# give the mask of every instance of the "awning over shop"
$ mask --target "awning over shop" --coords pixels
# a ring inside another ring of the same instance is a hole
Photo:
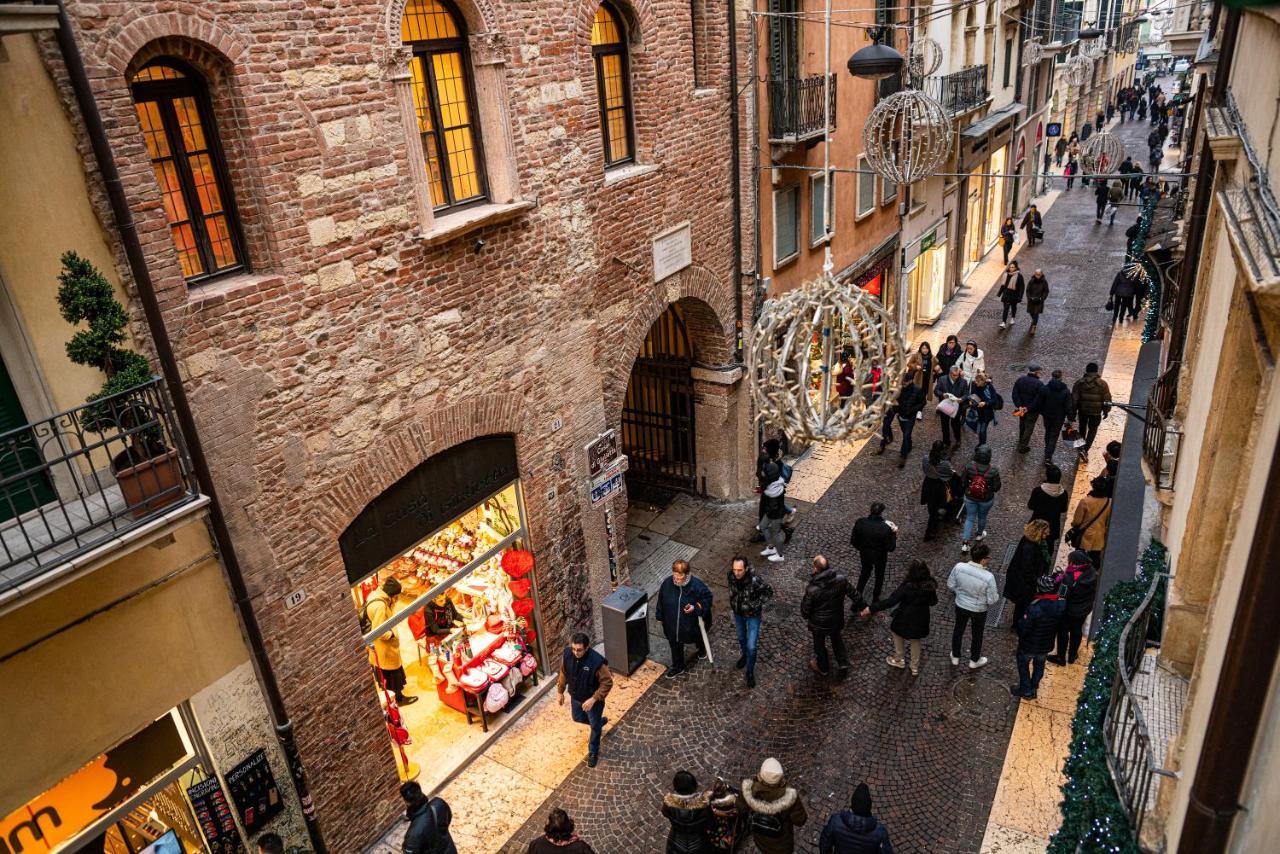
[[[1019,102],[1015,102],[990,113],[984,118],[961,130],[960,136],[971,139],[979,139],[985,136],[994,128],[1006,119],[1019,113],[1025,109],[1025,105]]]

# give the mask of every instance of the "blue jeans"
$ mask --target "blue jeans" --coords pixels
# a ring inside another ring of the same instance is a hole
[[[980,502],[966,496],[964,497],[965,517],[962,540],[970,543],[974,534],[984,532],[987,516],[994,502],[994,496],[986,501]]]
[[[590,729],[588,752],[590,756],[598,756],[603,724],[604,701],[598,701],[588,710],[584,710],[578,700],[571,698],[571,710],[572,718],[575,722],[589,725]]]
[[[912,435],[916,421],[915,416],[913,415],[907,419],[899,415],[898,420],[899,427],[902,433],[902,442],[900,450],[901,457],[906,458],[910,453],[912,446]]]
[[[989,426],[991,422],[978,419],[976,432],[978,444],[981,445],[987,444],[987,435]]]
[[[1016,660],[1019,677],[1019,692],[1024,696],[1031,696],[1036,694],[1045,669],[1047,654],[1026,654],[1019,652],[1016,656]]]
[[[753,675],[757,652],[758,639],[761,622],[761,616],[753,616],[747,617],[735,615],[734,618],[738,641],[742,654],[746,657],[745,672]]]

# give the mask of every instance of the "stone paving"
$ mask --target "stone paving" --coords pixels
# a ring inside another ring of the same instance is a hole
[[[768,756],[778,757],[807,804],[812,819],[798,834],[798,851],[814,851],[826,815],[845,806],[853,785],[866,780],[898,851],[976,851],[980,849],[1018,708],[1005,689],[1013,679],[1013,641],[1004,618],[988,626],[988,668],[974,672],[949,666],[947,647],[952,623],[951,596],[943,591],[918,679],[884,664],[890,645],[887,616],[847,626],[844,634],[854,665],[848,678],[837,684],[810,673],[811,639],[797,613],[810,556],[821,551],[841,570],[856,574],[856,557],[848,543],[849,526],[876,499],[888,504],[887,517],[900,523],[899,547],[890,562],[886,588],[890,591],[912,556],[926,559],[941,584],[960,555],[958,526],[948,529],[933,543],[922,545],[919,458],[940,432],[932,414],[917,426],[911,462],[905,470],[896,469],[896,445],[882,458],[870,442],[811,507],[805,505],[784,564],[768,564],[748,550],[755,502],[682,509],[663,524],[664,514],[640,518],[639,525],[675,543],[656,542],[642,562],[674,547],[696,548],[694,570],[711,584],[718,604],[712,634],[716,664],[701,663],[675,680],[660,679],[612,729],[597,769],[579,765],[501,850],[519,853],[540,831],[548,808],[561,805],[574,817],[581,835],[599,852],[662,852],[668,825],[657,810],[674,771],[687,767],[707,786],[719,775],[736,784]],[[1109,318],[1103,308],[1134,208],[1123,208],[1114,227],[1094,224],[1092,190],[1078,188],[1058,199],[1045,218],[1046,244],[1018,249],[1024,273],[1041,266],[1049,277],[1052,295],[1034,338],[1025,317],[1003,332],[991,274],[981,270],[968,280],[979,301],[961,331],[985,349],[987,369],[1007,401],[1010,387],[1031,361],[1066,371],[1068,384],[1078,378],[1086,361],[1104,362],[1110,337]],[[738,656],[723,583],[728,561],[735,552],[751,554],[778,593],[762,628],[757,688],[749,691],[731,662]],[[1007,407],[989,437],[1005,481],[987,525],[1000,579],[1004,563],[1027,518],[1026,499],[1041,477],[1041,455],[1016,453],[1016,425]],[[1068,485],[1075,474],[1075,456],[1060,448],[1057,455]],[[666,659],[665,645],[653,634],[655,660]],[[966,460],[976,444],[970,434],[957,461]],[[658,566],[645,566],[646,587],[656,579]]]

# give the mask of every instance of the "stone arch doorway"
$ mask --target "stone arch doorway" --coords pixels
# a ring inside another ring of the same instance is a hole
[[[694,355],[684,309],[679,303],[671,303],[650,328],[633,365],[623,404],[620,437],[623,452],[629,457],[627,484],[629,494],[638,497],[655,490],[698,491],[694,386],[693,379]]]

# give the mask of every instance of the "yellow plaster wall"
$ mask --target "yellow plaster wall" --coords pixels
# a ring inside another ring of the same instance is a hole
[[[90,205],[86,179],[68,118],[40,58],[32,35],[5,36],[6,62],[0,62],[0,275],[16,306],[46,384],[59,411],[79,404],[105,381],[98,371],[70,363],[63,346],[74,330],[59,315],[56,299],[61,254],[71,248],[94,263],[112,282],[122,303],[127,299],[117,276],[106,237]]]
[[[0,741],[4,772],[0,777],[0,814],[6,814],[71,773],[90,759],[249,659],[222,573],[202,518],[196,518],[167,539],[145,546],[0,617]],[[183,570],[166,581],[160,581],[176,570]]]

